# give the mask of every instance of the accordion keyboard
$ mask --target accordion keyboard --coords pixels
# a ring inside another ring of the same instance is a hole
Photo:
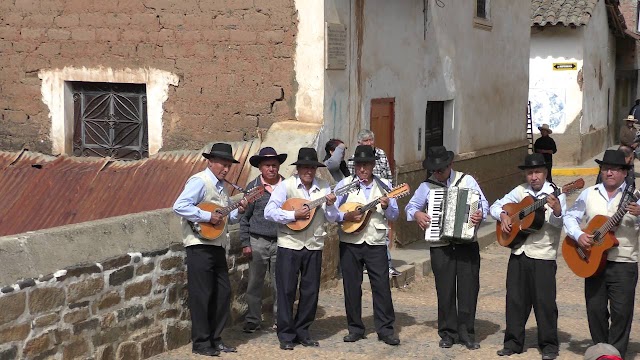
[[[431,222],[430,227],[426,229],[425,234],[425,240],[431,242],[440,240],[441,232],[441,226],[442,206],[446,193],[446,188],[436,188],[430,190],[429,196],[427,214],[431,217]]]

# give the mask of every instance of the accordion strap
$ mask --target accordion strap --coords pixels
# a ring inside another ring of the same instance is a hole
[[[459,178],[453,186],[458,187],[458,186],[462,180],[467,174],[466,173],[462,173],[461,177]]]

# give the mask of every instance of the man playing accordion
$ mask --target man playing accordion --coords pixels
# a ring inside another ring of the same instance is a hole
[[[438,332],[441,338],[439,344],[440,348],[450,348],[456,341],[472,351],[481,347],[475,340],[475,317],[479,286],[480,257],[478,244],[475,237],[468,243],[456,243],[441,239],[429,242],[432,269],[435,280],[438,303]],[[405,208],[408,221],[416,221],[422,230],[426,230],[440,219],[431,219],[426,210],[431,190],[442,187],[449,188],[453,186],[476,190],[480,195],[480,206],[470,217],[470,222],[477,227],[489,212],[489,205],[477,182],[472,176],[452,170],[453,153],[442,146],[434,146],[428,150],[427,156],[422,166],[434,174],[421,184]],[[465,289],[465,291],[456,291],[456,289]]]

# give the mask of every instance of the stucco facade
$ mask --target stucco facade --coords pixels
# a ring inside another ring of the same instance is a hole
[[[616,38],[609,29],[605,1],[598,1],[595,5],[591,17],[586,25],[575,27],[569,27],[561,24],[531,27],[531,36],[529,98],[531,102],[533,126],[535,138],[539,136],[538,126],[547,123],[553,131],[552,136],[556,142],[559,151],[554,155],[554,165],[579,164],[605,149],[615,142],[620,122],[615,115],[618,111],[616,107]],[[565,66],[575,64],[575,68],[558,70],[558,66]]]

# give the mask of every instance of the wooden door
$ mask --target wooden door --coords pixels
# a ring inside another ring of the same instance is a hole
[[[385,151],[389,161],[392,173],[395,173],[394,148],[394,98],[385,98],[381,99],[372,99],[371,104],[370,126],[370,130],[374,132],[375,136],[375,146]]]
[[[387,156],[392,174],[395,174],[394,147],[394,98],[385,98],[381,99],[372,99],[371,104],[370,129],[375,135],[375,146],[384,150]],[[389,249],[394,247],[395,234],[393,222],[390,222],[389,241]],[[397,185],[395,183],[391,185]]]

